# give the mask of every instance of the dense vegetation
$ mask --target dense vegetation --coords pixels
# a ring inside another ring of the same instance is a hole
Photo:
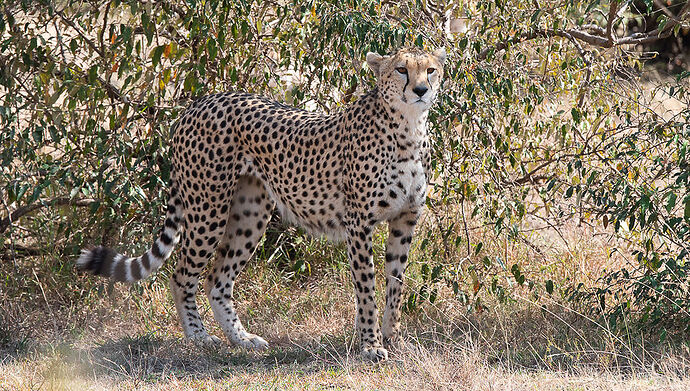
[[[435,188],[429,199],[429,219],[419,234],[415,259],[418,283],[407,293],[407,311],[434,301],[440,289],[449,289],[470,310],[482,310],[490,297],[509,303],[513,289],[530,289],[536,301],[544,294],[582,303],[615,327],[622,319],[658,323],[671,332],[690,332],[689,256],[690,224],[690,96],[687,68],[675,66],[676,74],[651,92],[639,77],[651,55],[646,46],[688,37],[689,2],[579,1],[468,1],[441,7],[424,0],[407,5],[394,2],[313,0],[269,1],[40,1],[4,1],[0,19],[0,162],[0,230],[3,260],[13,260],[50,253],[47,261],[70,267],[83,244],[103,242],[135,251],[143,249],[160,219],[169,177],[167,145],[173,123],[187,104],[199,96],[222,90],[248,90],[305,108],[336,111],[373,85],[372,73],[362,64],[367,51],[385,53],[403,45],[446,48],[449,54],[444,94],[430,116]],[[619,251],[633,256],[635,262],[607,272],[589,286],[541,278],[538,270],[526,271],[519,261],[506,258],[469,234],[472,229],[490,230],[495,241],[523,241],[540,251],[530,240],[529,231],[538,226],[556,230],[572,222],[604,228],[608,235],[626,245]],[[300,233],[292,229],[287,238],[270,231],[260,256],[282,256],[296,275],[311,270]],[[666,112],[651,104],[655,95],[677,100],[681,109]],[[455,32],[459,20],[466,26]]]

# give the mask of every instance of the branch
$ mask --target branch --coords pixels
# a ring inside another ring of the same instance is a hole
[[[108,95],[111,99],[119,101],[125,104],[132,104],[132,101],[115,86],[104,79],[100,76],[97,76],[97,80],[106,91]],[[88,76],[82,72],[75,69],[67,64],[63,64],[66,67],[70,68],[70,70],[76,73],[80,73],[82,77],[86,80],[88,80]],[[46,52],[46,57],[52,62],[56,64],[62,64],[54,57],[50,54]],[[64,77],[65,73],[63,71],[55,69],[53,72],[54,75],[60,77]],[[146,105],[139,104],[134,105],[138,110]]]
[[[601,36],[605,36],[606,34],[606,29],[598,25],[594,24],[585,24],[579,27],[582,29],[596,34]]]
[[[186,37],[182,35],[176,30],[171,26],[167,26],[167,30],[159,31],[156,33],[172,42],[174,42],[178,45],[182,47],[191,48],[191,44],[187,41]],[[143,27],[139,26],[133,29],[133,34],[138,35],[146,35]],[[271,37],[267,35],[266,37]]]
[[[549,29],[547,30],[543,30],[542,34],[549,37],[556,36],[565,38],[569,38],[571,36],[576,39],[582,41],[591,45],[603,47],[608,48],[614,46],[616,41],[611,37],[606,38],[590,34],[586,32],[577,29],[557,30]]]
[[[656,29],[646,33],[634,33],[621,38],[614,38],[612,28],[617,10],[618,1],[613,1],[609,13],[609,18],[606,30],[600,27],[593,25],[584,25],[579,28],[561,30],[536,28],[519,36],[500,42],[493,46],[485,49],[480,52],[478,56],[478,60],[483,60],[487,58],[489,53],[503,50],[515,44],[539,38],[557,37],[561,37],[569,39],[573,38],[591,45],[606,48],[616,47],[616,46],[641,44],[654,42],[666,38],[671,35],[673,28],[677,25],[684,22],[690,12],[690,1],[686,2],[676,18],[671,19],[666,23],[662,29]],[[585,30],[589,30],[598,35],[593,35]]]
[[[539,171],[553,163],[557,161],[554,157],[543,162],[522,177],[509,182],[515,184],[521,185],[529,182],[533,183],[549,178],[545,175],[534,175]]]
[[[537,175],[535,176],[525,176],[512,181],[504,183],[507,185],[523,185],[528,183],[535,184],[541,184],[554,177],[551,175]]]
[[[662,0],[653,0],[654,4],[667,16],[671,19],[676,19],[676,17],[666,6],[663,2]]]
[[[481,51],[478,56],[479,61],[487,58],[490,52],[496,52],[506,49],[512,45],[538,38],[561,37],[569,39],[573,38],[596,46],[606,47],[610,47],[608,39],[600,36],[592,35],[584,31],[572,29],[567,30],[539,29],[534,29],[534,30],[524,33],[520,36],[511,38],[505,41],[499,42],[495,46],[487,48]]]
[[[96,201],[95,199],[71,199],[68,197],[60,197],[50,200],[39,200],[38,202],[18,208],[7,217],[1,220],[0,221],[0,233],[3,233],[13,222],[30,213],[39,209],[50,206],[74,206],[85,207]]]
[[[63,15],[62,11],[57,11],[56,9],[56,13],[64,23],[73,28],[82,39],[97,53],[104,59],[106,58],[104,51],[100,48],[90,39],[70,20]]]
[[[102,52],[105,52],[104,35],[105,31],[107,27],[108,15],[112,2],[112,1],[108,2],[108,3],[104,12],[103,25],[99,35],[99,39]]]
[[[608,44],[612,46],[615,39],[613,37],[613,28],[614,20],[616,16],[618,7],[618,0],[612,0],[610,6],[607,23],[606,31],[606,35],[608,42]]]
[[[496,52],[507,49],[509,47],[515,44],[535,39],[541,36],[535,32],[531,31],[531,32],[524,33],[520,36],[511,38],[507,40],[498,43],[492,47],[486,48],[480,52],[478,56],[478,60],[483,60],[487,58],[490,52]]]

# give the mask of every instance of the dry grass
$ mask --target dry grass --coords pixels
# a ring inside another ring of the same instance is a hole
[[[483,310],[469,309],[442,283],[438,300],[403,316],[405,341],[388,362],[373,364],[360,360],[353,332],[354,298],[343,249],[317,240],[306,240],[297,248],[298,256],[309,260],[313,273],[295,277],[285,262],[265,253],[241,275],[236,292],[240,314],[248,330],[264,337],[272,345],[268,352],[257,353],[231,348],[204,350],[184,342],[167,285],[174,261],[148,280],[131,286],[112,285],[102,280],[74,274],[73,261],[59,254],[4,262],[0,266],[0,390],[31,389],[267,389],[592,390],[690,390],[690,345],[675,341],[660,342],[654,330],[612,331],[578,305],[567,300],[562,289],[582,281],[590,287],[603,270],[615,268],[628,261],[623,247],[596,228],[569,223],[556,229],[543,229],[538,221],[527,221],[525,241],[502,239],[478,225],[469,227],[471,243],[485,242],[481,256],[466,258],[463,247],[443,254],[447,264],[464,264],[460,271],[466,278],[469,265],[481,263],[481,257],[502,258],[506,265],[517,263],[537,285],[549,278],[555,282],[556,292],[549,296],[516,284],[507,270],[502,275],[496,265],[479,278],[487,278],[490,270],[512,291],[512,300],[500,305],[495,297],[482,290]],[[435,219],[427,218],[421,226],[408,275],[409,291],[420,287],[420,266],[434,249],[444,245],[434,232]],[[212,334],[222,335],[204,298],[200,293],[201,314]],[[381,272],[385,230],[380,228],[373,243]],[[418,244],[429,231],[434,240],[423,252]],[[458,219],[457,209],[442,210],[448,219]],[[379,303],[383,301],[382,277],[379,273]]]
[[[38,353],[4,364],[0,382],[8,389],[222,389],[325,389],[476,390],[685,390],[690,384],[686,379],[673,378],[655,373],[633,373],[624,375],[583,368],[576,371],[551,371],[509,368],[488,364],[470,342],[455,346],[426,348],[424,341],[412,340],[388,362],[373,365],[359,360],[357,356],[328,344],[314,344],[312,348],[300,346],[273,349],[265,355],[257,355],[240,352],[229,354],[196,350],[176,341],[147,336],[136,339],[125,339],[89,347],[54,348],[50,351]]]
[[[346,265],[340,260],[314,264],[312,276],[288,279],[285,270],[261,260],[242,276],[238,286],[238,303],[247,329],[265,337],[272,345],[268,352],[256,353],[230,348],[204,350],[184,343],[167,287],[170,264],[151,280],[131,287],[115,286],[87,277],[76,277],[69,263],[48,257],[2,264],[3,283],[0,298],[4,303],[0,312],[0,390],[49,389],[304,389],[557,390],[690,390],[687,345],[644,340],[655,333],[613,333],[557,295],[535,299],[527,289],[515,288],[515,302],[499,305],[486,298],[484,312],[469,311],[454,298],[450,289],[442,289],[438,301],[404,317],[406,343],[396,351],[388,362],[373,364],[360,360],[353,333],[353,295]],[[585,280],[613,261],[606,256],[607,244],[595,231],[570,226],[561,241],[531,236],[533,243],[551,243],[538,258],[528,246],[512,243],[507,248],[491,242],[486,252],[495,251],[561,282],[576,278]],[[339,252],[316,240],[305,244],[324,256]],[[201,311],[211,332],[221,335],[204,300]],[[410,286],[415,287],[416,268],[412,266]],[[540,265],[556,262],[558,267],[543,269]]]

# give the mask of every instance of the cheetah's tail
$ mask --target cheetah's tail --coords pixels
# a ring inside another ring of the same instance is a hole
[[[141,256],[131,258],[112,249],[100,246],[82,250],[81,255],[76,262],[78,269],[87,271],[93,274],[108,277],[115,281],[132,282],[144,279],[160,268],[163,263],[171,254],[180,237],[182,221],[182,202],[174,186],[170,192],[165,222],[162,231],[149,250]]]

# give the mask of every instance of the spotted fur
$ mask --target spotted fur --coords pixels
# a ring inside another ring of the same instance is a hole
[[[364,356],[374,360],[388,358],[383,341],[394,343],[398,340],[401,294],[413,231],[424,204],[429,170],[427,114],[440,88],[445,52],[441,50],[429,53],[411,47],[387,56],[369,53],[366,61],[377,77],[377,87],[340,112],[328,115],[301,110],[255,95],[236,92],[211,95],[194,102],[179,119],[171,144],[172,182],[164,225],[161,234],[145,254],[131,259],[103,246],[84,250],[77,263],[80,268],[120,281],[131,282],[145,278],[159,268],[182,237],[181,254],[170,284],[185,336],[203,343],[215,343],[219,341],[207,333],[197,309],[196,294],[201,273],[215,252],[216,258],[205,281],[205,290],[215,317],[227,338],[235,344],[249,348],[264,348],[268,345],[262,338],[247,332],[238,318],[233,301],[234,281],[245,266],[263,234],[272,211],[276,206],[283,217],[315,234],[346,241],[356,299],[356,326]],[[372,255],[372,234],[374,225],[388,220],[389,234],[385,259],[386,302],[381,331],[375,299],[375,276]]]

